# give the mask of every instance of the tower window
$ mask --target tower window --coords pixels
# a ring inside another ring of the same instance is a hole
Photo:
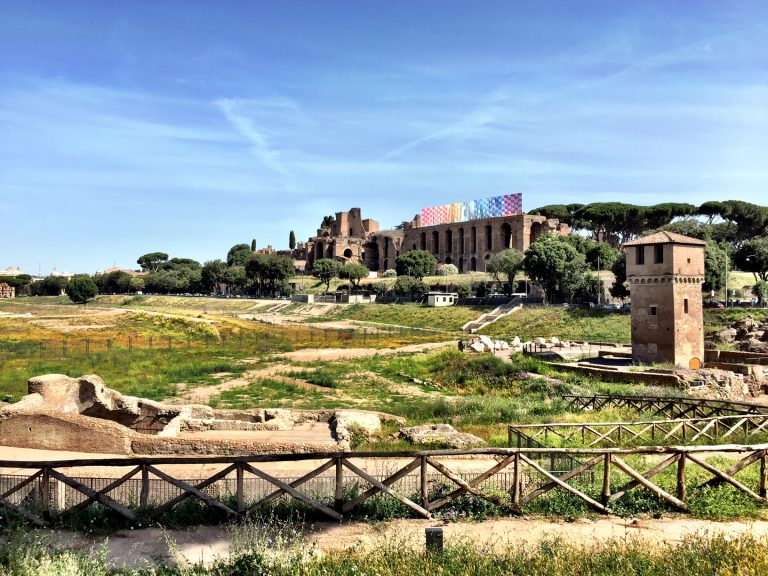
[[[637,246],[636,249],[636,264],[639,265],[644,265],[644,251],[645,247],[643,246]]]
[[[684,313],[687,314],[689,313],[689,301],[686,297],[683,302],[684,306]]]
[[[664,246],[662,244],[654,245],[654,264],[660,264],[664,262],[664,254],[663,252]]]
[[[650,315],[652,316],[656,316],[657,314],[657,306],[650,306]],[[686,302],[687,304],[687,299]]]

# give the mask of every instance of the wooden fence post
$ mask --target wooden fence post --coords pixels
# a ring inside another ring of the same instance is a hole
[[[141,464],[141,483],[140,500],[139,502],[140,508],[144,509],[148,508],[150,486],[149,481],[149,473],[148,468],[146,464]]]
[[[420,467],[420,479],[421,503],[424,508],[428,510],[429,508],[428,504],[429,504],[428,482],[427,475],[427,456],[421,456]]]
[[[244,512],[246,508],[245,504],[244,485],[244,473],[241,463],[237,463],[236,468],[236,488],[237,508],[237,512],[242,513]]]
[[[610,499],[611,491],[611,457],[610,453],[605,453],[604,458],[603,481],[601,497],[601,502],[604,506],[607,505]]]
[[[685,502],[686,495],[685,474],[685,467],[687,458],[685,452],[682,452],[679,457],[677,467],[677,473],[676,496],[680,501]]]
[[[337,456],[335,459],[335,492],[334,501],[336,510],[340,511],[343,504],[343,457]]]
[[[50,491],[51,485],[49,468],[45,467],[42,470],[42,475],[40,480],[41,502],[42,513],[43,517],[46,521],[50,520],[51,513],[50,504]]]
[[[514,456],[513,467],[513,476],[512,497],[512,501],[514,505],[519,505],[521,496],[521,489],[520,466],[520,455],[518,451]]]
[[[766,451],[763,451],[760,461],[760,468],[759,491],[759,496],[765,498],[767,494],[766,485]]]

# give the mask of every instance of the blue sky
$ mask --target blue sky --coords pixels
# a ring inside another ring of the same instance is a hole
[[[314,233],[323,215],[357,206],[387,229],[416,214],[421,207],[522,191],[526,210],[543,204],[616,200],[643,204],[735,198],[768,205],[768,1],[466,1],[161,1],[103,2],[4,0],[0,3],[0,220],[3,224],[0,269],[15,264],[32,273],[53,269],[92,272],[111,266],[134,267],[138,255],[157,250],[202,261],[224,257],[230,245],[256,238],[259,246],[286,247],[291,228],[300,240]]]

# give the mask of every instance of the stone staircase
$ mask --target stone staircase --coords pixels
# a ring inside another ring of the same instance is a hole
[[[471,334],[476,332],[488,325],[522,307],[522,298],[516,298],[508,303],[499,306],[493,310],[484,314],[475,320],[470,321],[461,327],[464,333]]]

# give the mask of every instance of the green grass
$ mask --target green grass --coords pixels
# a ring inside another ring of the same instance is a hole
[[[331,314],[325,315],[322,319],[343,319],[399,326],[451,331],[458,331],[466,323],[477,318],[492,308],[486,307],[468,307],[460,306],[431,308],[416,304],[355,304],[348,306],[336,308]]]
[[[621,538],[581,543],[549,538],[506,546],[498,542],[476,543],[464,537],[449,538],[441,553],[426,551],[422,542],[396,534],[378,538],[374,544],[320,552],[308,543],[296,523],[277,524],[273,521],[252,523],[232,530],[232,551],[229,557],[218,559],[210,566],[181,564],[175,567],[157,565],[134,569],[116,567],[107,558],[107,547],[86,552],[56,548],[39,535],[17,533],[0,552],[0,573],[8,576],[51,575],[88,576],[126,575],[201,576],[268,575],[273,576],[403,576],[432,576],[436,574],[478,576],[506,574],[513,576],[683,576],[721,575],[756,576],[768,573],[768,538],[749,535],[699,534],[686,536],[679,541],[655,542],[638,538]]]
[[[524,307],[502,318],[482,329],[480,333],[495,337],[511,339],[516,335],[525,341],[540,337],[548,338],[554,336],[562,340],[627,343],[631,340],[629,314],[595,309],[553,307]]]

